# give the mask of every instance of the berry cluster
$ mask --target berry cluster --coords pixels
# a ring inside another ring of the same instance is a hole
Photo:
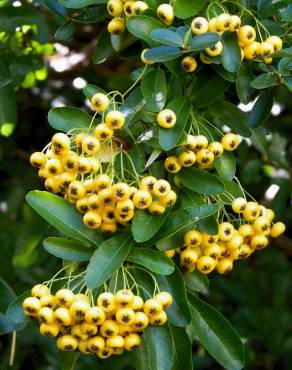
[[[273,58],[269,58],[269,55],[276,51],[280,50],[282,47],[282,40],[277,36],[269,36],[265,41],[259,42],[255,41],[257,36],[256,31],[253,26],[247,25],[241,26],[241,19],[236,15],[230,15],[226,13],[223,13],[218,16],[211,19],[209,21],[203,17],[197,17],[192,21],[191,26],[192,33],[195,35],[200,35],[209,32],[215,32],[221,35],[225,32],[236,32],[237,34],[238,42],[241,49],[242,59],[251,60],[258,56],[263,56],[265,63],[271,63]],[[217,56],[221,54],[223,49],[222,42],[218,41],[214,46],[205,49],[206,54],[210,56]]]
[[[26,315],[38,320],[40,324],[40,333],[45,336],[57,338],[56,344],[60,351],[79,351],[85,354],[95,354],[100,358],[106,358],[112,355],[119,355],[125,351],[132,351],[141,344],[141,334],[148,325],[161,326],[167,321],[167,313],[163,310],[172,304],[172,296],[167,292],[161,292],[144,302],[140,295],[134,295],[132,291],[127,289],[120,290],[114,294],[107,292],[102,293],[96,298],[96,306],[91,298],[82,293],[74,294],[72,290],[64,288],[57,291],[55,295],[51,294],[49,288],[42,284],[38,284],[31,289],[31,297],[26,298],[23,302],[23,308]]]
[[[227,133],[222,137],[221,142],[215,141],[208,143],[207,137],[203,135],[188,135],[186,143],[183,144],[182,149],[183,149],[178,156],[179,157],[173,155],[166,158],[164,166],[167,171],[171,173],[176,173],[180,171],[182,167],[189,167],[196,164],[199,168],[204,169],[210,168],[215,159],[219,157],[223,154],[224,150],[228,151],[232,151],[236,149],[239,144],[239,140],[237,135],[232,133]]]
[[[82,131],[77,134],[70,134],[58,133],[53,136],[50,144],[45,148],[44,152],[36,152],[31,155],[30,161],[33,166],[39,169],[38,175],[45,180],[44,185],[47,191],[62,194],[67,201],[75,204],[78,211],[84,214],[83,221],[86,226],[93,229],[99,228],[104,232],[115,233],[118,224],[124,225],[133,219],[136,209],[148,209],[151,214],[159,214],[164,213],[166,207],[173,205],[177,198],[168,181],[150,176],[139,177],[131,184],[120,181],[115,181],[114,166],[110,166],[106,169],[110,174],[104,173],[101,163],[104,150],[104,141],[112,140],[114,131],[123,128],[125,121],[124,115],[116,110],[110,110],[105,114],[104,121],[86,132]],[[103,112],[109,107],[109,100],[105,94],[95,94],[90,102],[98,114]],[[111,161],[115,161],[115,154],[111,151]],[[162,114],[163,118],[167,121],[168,115]],[[157,121],[161,122],[161,117],[158,113]],[[175,124],[175,115],[171,110],[173,119]],[[133,186],[135,183],[138,187]]]
[[[113,18],[108,24],[108,29],[109,33],[114,34],[119,34],[125,32],[126,27],[125,24],[125,17],[128,17],[132,15],[138,15],[142,12],[149,8],[145,2],[141,1],[127,0],[129,1],[115,0],[109,0],[107,3],[107,8],[108,12]]]
[[[104,232],[115,232],[118,224],[124,225],[133,219],[135,213],[135,209],[147,209],[152,214],[161,214],[165,212],[166,207],[173,205],[177,198],[176,193],[172,190],[168,181],[162,179],[158,180],[152,176],[147,176],[143,177],[139,184],[139,188],[129,185],[123,182],[119,182],[112,185],[109,177],[103,173],[90,180],[91,188],[87,192],[82,190],[81,196],[76,201],[76,208],[82,213],[84,213],[83,221],[86,226],[94,229],[99,228]],[[68,193],[76,190],[79,195],[79,190],[81,182],[74,182],[69,185]]]
[[[267,37],[264,41],[261,33],[260,36],[261,42],[256,41],[257,34],[255,28],[249,25],[245,25],[241,26],[241,18],[236,15],[230,15],[226,13],[223,13],[209,20],[201,16],[193,19],[191,23],[191,30],[193,35],[201,35],[210,32],[215,32],[221,36],[224,32],[236,32],[241,54],[241,60],[245,59],[250,61],[258,57],[260,61],[270,64],[272,61],[271,54],[282,49],[282,41],[280,37],[274,35]],[[223,45],[221,41],[219,41],[214,45],[207,48],[200,55],[200,59],[204,64],[212,64],[212,57],[217,57],[222,53]],[[161,4],[157,10],[157,15],[167,26],[171,25],[174,19],[174,12],[172,6],[168,4]],[[182,59],[181,64],[184,71],[189,73],[194,72],[197,68],[197,61],[193,55],[187,55]],[[146,64],[152,64],[152,62],[145,57],[145,52],[149,49],[144,49],[141,55],[142,62]]]
[[[196,230],[190,230],[184,236],[184,243],[183,247],[172,249],[166,252],[166,255],[171,258],[177,253],[179,254],[180,264],[183,270],[188,271],[198,270],[202,273],[207,274],[211,272],[215,269],[219,274],[225,274],[232,270],[234,261],[248,257],[256,250],[264,248],[269,244],[268,236],[275,238],[285,232],[285,225],[281,222],[272,223],[275,215],[273,211],[252,201],[247,202],[246,198],[236,198],[232,204],[232,210],[241,217],[239,221],[239,226],[237,230],[231,222],[223,222],[218,224],[218,235],[209,235]]]

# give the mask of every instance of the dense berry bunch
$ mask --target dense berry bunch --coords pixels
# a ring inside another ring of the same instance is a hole
[[[197,270],[206,275],[216,269],[217,273],[224,274],[232,270],[234,261],[248,257],[256,250],[265,248],[269,242],[268,237],[276,238],[282,234],[285,230],[285,225],[281,222],[272,223],[275,215],[273,211],[264,207],[253,201],[248,201],[244,198],[236,198],[232,204],[232,209],[235,214],[239,215],[239,219],[233,218],[232,222],[222,222],[218,224],[218,234],[214,235],[209,235],[196,229],[189,230],[184,236],[184,243],[182,247],[171,249],[165,253],[171,258],[175,256],[176,252],[179,253],[180,265],[184,271],[192,271]],[[238,225],[238,228],[234,225]]]
[[[41,335],[56,338],[56,345],[60,351],[78,351],[85,354],[94,354],[101,358],[106,358],[112,355],[119,355],[125,351],[132,351],[142,343],[141,335],[144,329],[149,325],[159,326],[165,324],[167,317],[165,310],[173,302],[170,294],[166,292],[158,293],[144,302],[142,298],[128,289],[119,290],[114,294],[107,291],[102,293],[94,300],[92,296],[80,293],[76,294],[71,290],[66,288],[60,289],[53,295],[48,287],[42,284],[38,284],[31,289],[31,296],[23,300],[23,308],[26,315],[39,321]]]
[[[193,35],[200,35],[209,32],[215,32],[221,35],[225,32],[236,32],[237,34],[238,41],[241,51],[242,59],[251,60],[258,56],[262,58],[266,63],[271,63],[273,58],[269,58],[269,55],[276,51],[280,50],[282,47],[282,40],[277,36],[269,36],[267,39],[260,42],[255,41],[257,36],[256,30],[251,25],[241,25],[241,19],[236,15],[230,15],[226,13],[222,13],[216,17],[210,19],[209,21],[203,17],[197,17],[192,21],[191,28]],[[218,41],[214,46],[205,49],[205,53],[211,57],[220,55],[223,49],[222,42]]]
[[[122,147],[118,148],[119,140],[115,142],[113,135],[114,131],[122,129],[125,122],[124,114],[116,110],[110,110],[104,115],[104,121],[87,130],[79,130],[77,134],[73,132],[68,134],[58,133],[53,136],[50,144],[41,152],[36,152],[31,155],[30,161],[32,165],[38,169],[38,174],[44,180],[44,185],[47,191],[62,194],[67,201],[75,204],[78,211],[84,214],[83,221],[86,226],[93,229],[99,228],[104,232],[115,233],[118,224],[125,225],[132,220],[136,209],[147,209],[152,214],[163,214],[166,208],[174,204],[177,197],[168,181],[150,176],[137,176],[131,184],[124,181],[117,181],[115,176],[114,165],[116,154],[127,154]],[[109,107],[109,100],[105,94],[95,94],[91,101],[92,105],[97,112],[103,112]],[[110,164],[106,169],[106,173],[103,172],[102,162],[104,153],[109,150]],[[175,115],[172,116],[175,124]],[[115,153],[113,147],[117,148]]]
[[[239,139],[237,135],[232,133],[227,133],[222,137],[221,142],[215,141],[208,143],[208,138],[203,135],[188,135],[186,141],[183,145],[181,150],[178,156],[173,155],[166,158],[164,166],[167,171],[171,173],[176,173],[180,171],[184,167],[189,167],[195,165],[202,169],[211,168],[213,163],[215,159],[219,157],[223,154],[224,150],[228,151],[232,151],[236,149],[239,143]]]

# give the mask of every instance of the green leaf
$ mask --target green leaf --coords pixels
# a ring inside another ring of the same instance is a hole
[[[93,63],[98,64],[100,64],[104,62],[110,56],[115,52],[111,44],[111,38],[109,33],[107,29],[105,28],[100,34],[97,41],[96,47],[95,47],[92,59]]]
[[[256,89],[262,89],[277,85],[278,85],[278,82],[276,77],[274,73],[269,72],[267,73],[263,73],[251,81],[251,86]]]
[[[72,36],[76,29],[76,23],[72,22],[74,21],[70,21],[58,28],[55,34],[55,39],[58,40],[65,40],[69,39]]]
[[[204,49],[214,45],[215,44],[220,40],[219,36],[217,33],[209,32],[204,34],[195,36],[192,37],[190,44],[188,48],[189,51],[199,51],[204,50]]]
[[[93,253],[93,251],[83,244],[75,241],[57,237],[50,237],[43,240],[43,245],[46,251],[50,253],[56,257],[61,258],[68,261],[72,261],[81,262],[90,260]]]
[[[196,168],[186,168],[178,173],[178,177],[181,183],[187,188],[200,194],[209,195],[213,195],[221,193],[224,191],[224,185],[222,181],[216,176],[204,170]]]
[[[204,218],[198,221],[199,229],[202,232],[209,234],[214,235],[218,233],[218,223],[216,219],[217,218],[213,216],[215,215],[211,215],[211,216]]]
[[[162,275],[155,275],[159,287],[161,291],[167,291],[172,295],[173,299],[172,303],[166,310],[169,321],[175,325],[180,326],[187,326],[191,319],[191,314],[189,306],[185,287],[183,278],[181,272],[177,266],[171,275],[164,276]]]
[[[242,136],[247,137],[251,136],[251,131],[247,125],[247,115],[234,105],[225,100],[221,101],[218,101],[210,106],[209,109],[213,116],[221,121],[228,126],[235,132]]]
[[[229,322],[216,310],[211,306],[194,295],[189,296],[189,301],[191,305],[192,315],[193,316],[192,323],[197,336],[204,347],[209,353],[217,361],[225,368],[229,370],[237,370],[242,369],[245,363],[245,358],[243,346],[239,336]]]
[[[132,91],[130,95],[126,98],[124,102],[119,108],[119,109],[124,115],[126,119],[126,124],[130,126],[135,122],[134,118],[137,113],[139,113],[144,106],[145,105],[145,101],[142,94],[141,87],[137,87],[136,89]]]
[[[174,354],[172,370],[193,370],[192,355],[192,345],[189,337],[185,329],[181,327],[170,324],[168,324],[171,332],[173,343]]]
[[[222,65],[223,64],[214,64],[213,62],[212,67],[221,77],[230,82],[232,82],[236,81],[237,77],[237,74],[235,73],[230,72],[225,69]]]
[[[234,177],[236,172],[236,162],[233,154],[230,152],[225,151],[221,157],[215,159],[214,163],[214,167],[215,167],[220,177],[224,179],[225,180],[231,181]]]
[[[22,307],[23,300],[28,297],[30,296],[30,291],[26,291],[10,303],[8,307],[6,312],[6,316],[9,322],[14,325],[24,325],[28,320],[24,313],[24,311]]]
[[[84,87],[83,92],[83,93],[87,98],[88,100],[92,100],[91,99],[94,95],[98,93],[102,93],[106,94],[106,92],[102,89],[96,85],[88,84]]]
[[[104,19],[108,18],[108,13],[106,7],[102,7],[96,6],[98,7],[90,7],[83,11],[75,17],[74,16],[74,21],[79,23],[88,24],[97,23]]]
[[[92,256],[88,265],[85,280],[86,284],[89,289],[93,289],[98,287],[111,277],[114,272],[119,268],[128,255],[130,251],[133,244],[133,238],[126,233],[122,233],[114,236],[107,240],[102,243]]]
[[[151,61],[156,62],[163,62],[173,60],[179,57],[183,54],[181,50],[177,47],[173,46],[158,46],[160,47],[155,47],[146,51],[145,56],[145,58]]]
[[[132,352],[132,356],[134,367],[137,370],[151,370],[150,365],[150,361],[147,346],[145,340],[142,340],[142,344]]]
[[[207,15],[208,19],[210,19],[219,15],[222,13],[222,8],[221,4],[220,4],[216,2],[212,2],[207,8]]]
[[[165,150],[169,150],[173,148],[178,142],[184,131],[187,120],[188,120],[191,108],[191,103],[190,99],[186,96],[178,96],[171,101],[167,106],[167,108],[173,110],[176,115],[176,122],[175,126],[169,129],[159,128],[158,137],[161,148]]]
[[[149,270],[155,273],[163,275],[167,275],[171,274],[174,270],[174,265],[171,259],[166,256],[162,252],[146,248],[135,247],[137,248],[133,248],[130,254],[127,258],[128,261],[141,265],[145,267]]]
[[[168,29],[162,28],[163,29],[158,28],[160,29],[154,29],[150,34],[150,38],[154,41],[167,45],[181,47],[183,46],[183,38],[177,33]]]
[[[87,129],[92,121],[92,117],[80,109],[73,107],[58,107],[50,110],[48,114],[48,120],[50,125],[57,130],[67,132],[74,128]]]
[[[146,76],[142,79],[141,86],[143,95],[146,102],[146,105],[149,110],[153,112],[158,112],[164,108],[166,97],[166,80],[164,71],[160,69],[155,69],[146,74]]]
[[[0,336],[3,335],[11,333],[14,331],[21,330],[24,328],[25,324],[21,325],[16,325],[11,323],[7,318],[5,314],[1,313],[0,314]]]
[[[253,129],[261,126],[265,123],[269,116],[271,112],[273,106],[274,96],[273,91],[274,90],[270,89],[268,90],[263,92],[258,98],[251,111],[248,116],[248,126]]]
[[[202,85],[199,79],[195,86],[195,92],[194,96],[195,106],[198,108],[204,108],[209,106],[224,94],[225,90],[230,86],[230,82],[217,75],[206,79]]]
[[[76,211],[74,205],[67,202],[62,198],[56,195],[43,191],[35,191],[37,190],[27,193],[26,198],[28,204],[52,225],[67,236],[81,241],[87,243],[93,244],[97,246],[101,243],[102,238],[96,230],[91,230],[84,225],[82,221],[82,215]]]
[[[206,3],[204,0],[188,1],[190,2],[188,2],[184,0],[176,0],[174,3],[173,7],[176,17],[183,19],[189,18],[197,14],[205,7]]]
[[[37,31],[34,33],[33,38],[42,44],[48,42],[48,35],[49,35],[47,22],[41,12],[33,7],[29,6],[25,6],[17,7],[8,6],[6,7],[1,7],[0,20],[0,32],[2,31],[8,33],[14,34],[16,28],[26,25],[34,26]],[[14,48],[18,49],[18,44],[15,44]]]
[[[161,229],[156,237],[158,249],[163,250],[167,250],[173,248],[177,246],[167,246],[166,248],[164,242],[173,235],[188,225],[195,223],[193,222],[198,222],[201,218],[207,217],[213,214],[218,211],[218,206],[213,204],[211,205],[203,205],[199,207],[182,208],[170,214],[170,215],[165,223],[163,228]]]
[[[164,24],[158,20],[154,18],[148,16],[142,15],[138,15],[136,16],[132,16],[127,19],[127,27],[128,31],[138,39],[142,40],[146,42],[151,46],[155,45],[156,43],[151,39],[150,34],[152,30],[159,28],[165,28]]]
[[[249,62],[245,61],[244,60],[241,64],[240,68],[237,75],[236,86],[237,93],[240,100],[242,104],[247,104],[250,102],[251,98],[250,98],[254,90],[251,86],[251,82],[253,78],[252,70]]]
[[[60,16],[64,18],[67,16],[67,10],[62,6],[61,6],[57,0],[44,0],[44,5],[52,12],[56,15]]]
[[[97,4],[106,4],[107,2],[107,0],[59,0],[60,4],[67,8],[71,8],[76,9],[85,7],[90,5]]]
[[[287,57],[291,57],[292,55],[292,47],[288,47],[290,48],[285,48],[275,52],[270,55],[270,57],[277,58]]]
[[[222,63],[225,69],[230,72],[235,72],[239,69],[241,62],[241,54],[236,32],[224,32],[223,36],[221,39],[223,45],[222,56]]]
[[[9,304],[14,300],[15,300],[16,296],[14,292],[10,286],[1,278],[0,279],[0,312],[5,312]]]
[[[15,93],[11,84],[0,87],[0,102],[1,100],[0,109],[0,133],[5,136],[10,136],[14,128],[17,118],[17,110],[16,97]],[[10,131],[5,132],[5,126]]]
[[[292,4],[288,5],[288,7],[281,11],[281,17],[283,22],[292,22]]]
[[[160,215],[151,215],[148,211],[136,210],[134,218],[132,224],[131,230],[135,241],[140,243],[148,240],[152,238],[158,231],[161,227],[165,221],[169,213],[170,212],[166,212]]]
[[[173,356],[173,350],[172,339],[169,327],[166,325],[158,327],[150,326],[144,331],[143,336],[147,348],[149,359],[150,370],[170,370],[172,366]]]
[[[194,272],[188,272],[184,274],[184,280],[187,287],[191,290],[196,292],[200,292],[204,294],[207,294],[209,285],[209,280],[207,276],[197,271],[192,271]]]

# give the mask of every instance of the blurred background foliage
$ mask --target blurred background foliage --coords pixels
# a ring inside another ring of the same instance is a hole
[[[57,234],[25,203],[24,196],[31,189],[40,188],[41,184],[29,164],[29,155],[45,145],[53,133],[47,122],[47,113],[50,108],[65,105],[77,106],[88,109],[81,90],[87,82],[98,85],[107,90],[124,89],[131,84],[130,72],[141,64],[138,58],[129,60],[128,56],[136,55],[134,47],[121,57],[114,55],[104,64],[92,64],[91,60],[98,37],[105,24],[102,20],[107,16],[95,6],[70,13],[56,1],[16,1],[12,2],[0,0],[0,231],[0,277],[12,288],[11,299],[27,290],[36,283],[47,279],[56,271],[60,262],[42,249],[42,239],[50,234]],[[235,269],[229,276],[211,276],[209,290],[205,292],[205,298],[223,313],[238,331],[246,344],[247,362],[246,369],[291,369],[292,359],[292,266],[291,197],[292,157],[291,94],[283,87],[277,87],[272,113],[264,128],[256,129],[251,139],[243,141],[237,153],[238,177],[245,188],[257,199],[275,209],[278,218],[287,222],[287,232],[266,249],[246,260],[238,262]],[[15,360],[11,369],[50,370],[67,369],[70,363],[66,357],[60,358],[52,341],[39,335],[32,322],[24,330],[17,333]],[[0,370],[9,369],[12,334],[4,335],[8,330],[3,318],[8,303],[0,300]],[[194,346],[193,353],[196,369],[210,369],[215,370],[220,368],[200,346]],[[97,360],[87,356],[78,360],[75,369],[104,368],[101,361],[97,367]],[[109,362],[106,368],[129,369],[125,358]],[[251,110],[252,104],[240,106],[245,111]],[[0,290],[6,286],[0,281]],[[274,3],[278,5],[281,1],[260,3]],[[284,16],[291,18],[291,11]],[[273,9],[263,8],[267,12]]]

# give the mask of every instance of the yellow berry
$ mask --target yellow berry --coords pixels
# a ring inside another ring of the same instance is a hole
[[[233,266],[233,260],[230,258],[223,258],[217,263],[216,267],[216,271],[220,274],[226,274],[230,272],[232,270]]]
[[[232,237],[234,233],[234,228],[232,224],[228,222],[224,222],[220,224],[219,223],[218,230],[218,235],[220,240],[225,241],[229,241]]]
[[[105,94],[101,93],[97,93],[93,95],[90,101],[92,106],[96,112],[103,112],[108,108],[109,104],[109,100],[107,96]],[[119,1],[120,0],[113,0],[115,1]],[[109,1],[108,5],[108,7],[110,3]]]
[[[87,344],[89,351],[94,353],[99,350],[100,351],[102,351],[105,347],[105,341],[103,337],[99,336],[95,336],[89,339],[88,340],[88,344]]]
[[[208,30],[209,25],[207,20],[203,17],[197,17],[195,18],[194,18],[191,24],[191,29],[193,34],[196,35],[200,35],[205,33],[209,31]]]
[[[127,351],[131,351],[135,349],[139,346],[141,345],[141,338],[138,334],[134,333],[131,333],[125,337],[124,340],[124,346]]]
[[[146,191],[152,192],[154,184],[158,181],[157,180],[154,176],[144,176],[140,182],[139,186],[141,190],[148,190]]]
[[[136,208],[143,209],[149,208],[152,202],[152,198],[150,193],[148,191],[142,190],[137,190],[134,195],[133,198],[133,202]]]
[[[148,9],[148,5],[145,2],[141,1],[135,1],[132,5],[132,13],[136,15],[138,15],[142,13],[144,11]]]
[[[176,116],[174,112],[172,110],[168,109],[163,109],[165,110],[160,111],[157,116],[156,119],[159,126],[163,128],[167,128],[167,129],[171,128],[175,125],[176,121]]]
[[[159,313],[162,312],[163,308],[161,304],[157,299],[153,298],[146,300],[143,307],[143,310],[147,316],[151,316]]]
[[[123,113],[122,112],[113,110],[113,111],[108,112],[105,118],[105,122],[106,126],[113,130],[120,129],[124,126],[125,122],[125,117]]]
[[[222,52],[223,47],[221,41],[219,41],[214,45],[205,49],[206,53],[210,56],[217,56],[221,54]]]
[[[238,41],[243,44],[246,45],[251,43],[254,41],[255,41],[256,36],[256,32],[254,28],[252,26],[246,25],[241,27],[240,27],[238,31]]]
[[[166,315],[165,311],[161,311],[160,313],[156,313],[156,314],[150,316],[149,318],[149,322],[151,325],[158,326],[164,325],[167,320],[167,313]]]
[[[34,152],[30,157],[30,162],[32,165],[33,166],[37,168],[40,168],[46,164],[47,158],[45,154],[41,152]]]
[[[192,248],[197,246],[201,244],[203,240],[202,234],[198,231],[194,230],[189,230],[184,236],[184,241],[187,246],[187,247]]]
[[[260,209],[259,205],[255,202],[248,202],[245,207],[244,211],[242,213],[244,219],[248,221],[252,221],[256,219],[259,215],[260,213]]]
[[[108,31],[110,34],[114,34],[117,35],[122,33],[125,32],[126,29],[125,22],[122,18],[113,18],[108,24]]]
[[[141,60],[144,64],[149,65],[154,63],[154,62],[150,60],[145,57],[145,53],[150,49],[148,48],[146,49],[144,49],[141,54]]]
[[[266,39],[266,42],[270,43],[273,46],[274,50],[274,51],[278,51],[282,49],[282,45],[283,45],[281,38],[277,36],[271,36]]]
[[[239,141],[238,136],[232,133],[226,133],[221,140],[221,144],[222,144],[225,150],[230,151],[235,150],[239,144]]]
[[[214,141],[216,142],[211,142],[208,146],[208,148],[213,154],[215,158],[216,158],[220,157],[223,153],[224,149],[222,144],[219,142]]]
[[[72,318],[68,309],[64,307],[60,307],[55,310],[55,316],[56,322],[64,326],[70,326],[72,323]]]
[[[272,225],[274,226],[271,227],[271,231],[270,233],[271,237],[275,238],[279,236],[284,233],[286,228],[284,223],[282,222],[278,222]]]
[[[85,314],[85,318],[86,322],[97,325],[101,325],[105,320],[105,314],[104,312],[100,307],[96,306],[92,306],[87,310]]]
[[[121,289],[123,290],[119,290],[115,295],[115,302],[119,305],[123,307],[126,307],[131,306],[134,300],[134,295],[131,290],[127,289]]]
[[[99,228],[102,222],[102,218],[100,214],[96,212],[89,211],[85,213],[83,217],[83,221],[84,225],[88,227],[88,228],[95,229]]]
[[[111,320],[105,320],[105,321],[100,327],[100,333],[102,336],[107,338],[118,334],[119,330],[119,326],[115,321]]]
[[[61,289],[56,292],[55,296],[59,305],[61,306],[68,307],[73,303],[74,299],[74,294],[71,290],[67,289]]]
[[[106,293],[103,293],[98,296],[97,303],[98,307],[99,307],[105,312],[109,312],[114,310],[115,308],[115,298],[113,294],[108,292],[104,292]]]
[[[114,17],[118,17],[122,15],[123,13],[124,8],[123,6],[123,2],[119,0],[109,0],[107,3],[107,9],[110,15]]]
[[[129,325],[133,324],[135,317],[135,312],[130,308],[126,308],[128,307],[120,309],[116,312],[116,320],[118,324],[123,325]]]
[[[164,162],[164,166],[167,171],[171,173],[176,173],[180,171],[181,169],[181,164],[179,162],[178,158],[174,156],[170,156],[169,158],[168,156]]]
[[[29,314],[30,314],[34,315],[38,313],[41,308],[41,304],[39,299],[35,297],[29,297],[24,300],[22,305],[24,310]]]
[[[240,28],[241,24],[241,20],[237,15],[233,15],[231,16],[230,17],[230,23],[229,30],[230,32],[234,32],[238,30]]]
[[[110,139],[113,135],[113,130],[105,124],[103,123],[96,125],[94,132],[96,138],[101,141],[105,141]]]
[[[172,298],[171,294],[165,291],[164,291],[155,295],[154,298],[156,299],[162,304],[163,308],[164,309],[168,307],[172,304]]]
[[[217,261],[213,258],[209,256],[201,256],[197,261],[196,266],[197,270],[202,273],[207,274],[213,271],[216,266]]]
[[[239,214],[243,212],[247,203],[246,199],[241,197],[239,197],[234,200],[232,204],[232,209],[235,213],[239,213]]]
[[[153,187],[153,194],[158,197],[164,197],[168,195],[171,190],[171,187],[168,181],[161,179],[156,182]]]
[[[217,30],[221,31],[225,31],[229,30],[229,28],[231,24],[231,19],[229,14],[225,13],[221,13],[216,19],[216,24]]]
[[[188,151],[184,150],[186,151],[181,152],[178,158],[179,164],[180,162],[181,166],[186,167],[192,166],[196,161],[196,155],[193,151],[189,150]]]
[[[258,234],[253,236],[250,241],[250,244],[253,249],[261,249],[267,246],[268,244],[268,238],[266,236]]]
[[[197,63],[194,57],[190,56],[187,56],[182,59],[181,64],[182,68],[185,72],[190,73],[195,71],[197,67]]]
[[[162,4],[158,6],[157,10],[157,14],[161,21],[168,26],[170,26],[172,23],[174,19],[174,13],[173,8],[171,5],[167,4]]]
[[[57,348],[62,351],[73,351],[77,349],[78,345],[78,340],[72,336],[70,335],[66,335],[59,337],[57,340]]]

